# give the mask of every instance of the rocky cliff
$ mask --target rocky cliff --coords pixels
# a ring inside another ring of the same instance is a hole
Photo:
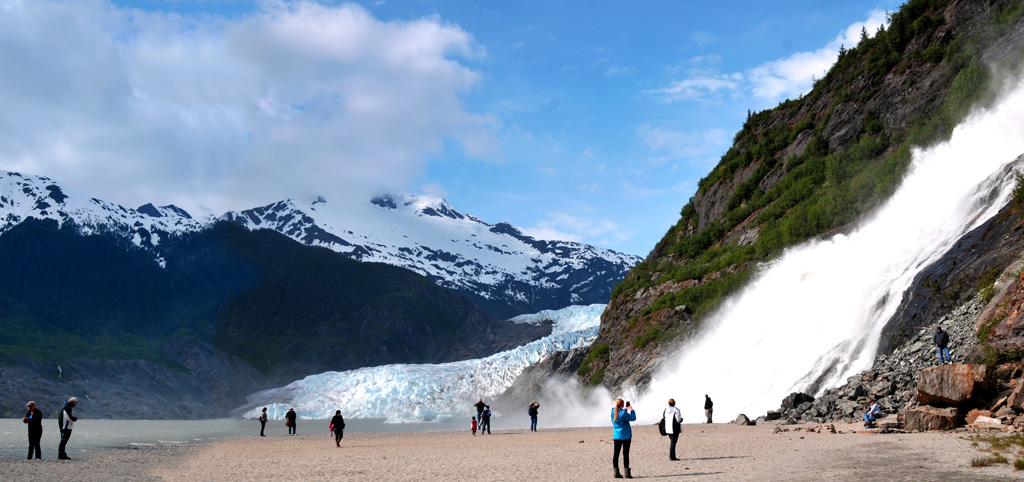
[[[845,231],[891,195],[909,164],[911,147],[943,140],[972,107],[991,101],[990,87],[993,69],[1019,67],[1024,36],[1021,6],[1008,1],[912,1],[893,14],[889,25],[872,36],[866,31],[857,47],[842,50],[833,68],[802,98],[784,102],[774,109],[751,114],[718,166],[701,182],[695,195],[681,211],[681,217],[641,264],[631,270],[616,288],[602,320],[601,332],[578,373],[586,381],[614,389],[633,384],[643,389],[664,354],[699,331],[702,322],[724,297],[742,287],[755,268],[796,243]],[[1015,223],[1006,220],[966,243],[987,242],[989,247],[1004,246],[999,255],[959,252],[943,273],[959,274],[941,282],[918,279],[917,290],[932,290],[932,296],[903,311],[903,317],[889,325],[883,349],[891,352],[921,325],[962,302],[949,294],[973,292],[980,284],[981,273],[1002,271],[1012,260],[1006,253],[1020,238]]]

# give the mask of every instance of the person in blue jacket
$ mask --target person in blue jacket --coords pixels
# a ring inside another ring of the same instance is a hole
[[[629,402],[624,403],[622,399],[617,399],[611,413],[611,420],[613,428],[613,443],[614,447],[613,464],[615,478],[623,478],[619,470],[618,463],[620,451],[622,451],[625,474],[625,478],[632,478],[629,459],[629,454],[631,439],[631,428],[629,422],[636,420],[636,416]]]

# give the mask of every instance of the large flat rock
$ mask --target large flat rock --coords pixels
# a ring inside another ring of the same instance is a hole
[[[917,399],[923,405],[929,405],[937,407],[954,407],[961,406],[984,395],[990,386],[990,373],[985,365],[959,364],[942,365],[921,370],[918,374]]]

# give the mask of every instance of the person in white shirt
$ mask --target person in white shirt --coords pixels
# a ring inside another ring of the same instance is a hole
[[[59,415],[58,420],[60,428],[61,437],[58,449],[58,458],[62,460],[70,460],[66,452],[66,445],[71,436],[74,424],[78,418],[73,415],[73,409],[78,403],[77,397],[71,397],[64,405]]]
[[[668,401],[668,407],[664,410],[665,430],[670,440],[669,454],[670,460],[674,461],[679,460],[676,456],[675,450],[679,435],[681,431],[681,424],[683,420],[680,410],[675,405],[675,400],[670,398]]]

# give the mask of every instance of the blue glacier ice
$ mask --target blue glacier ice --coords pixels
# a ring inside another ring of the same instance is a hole
[[[243,415],[247,418],[256,418],[263,406],[267,406],[270,419],[282,419],[289,407],[294,407],[301,419],[327,419],[340,409],[346,418],[384,418],[389,422],[447,420],[457,416],[469,415],[473,410],[472,405],[479,397],[490,401],[505,391],[527,367],[537,363],[553,353],[591,344],[597,335],[601,315],[607,305],[594,304],[587,306],[574,306],[514,317],[513,322],[537,324],[549,320],[553,323],[551,334],[533,342],[483,358],[440,364],[396,364],[312,375],[283,387],[258,392],[249,396],[249,409]]]

